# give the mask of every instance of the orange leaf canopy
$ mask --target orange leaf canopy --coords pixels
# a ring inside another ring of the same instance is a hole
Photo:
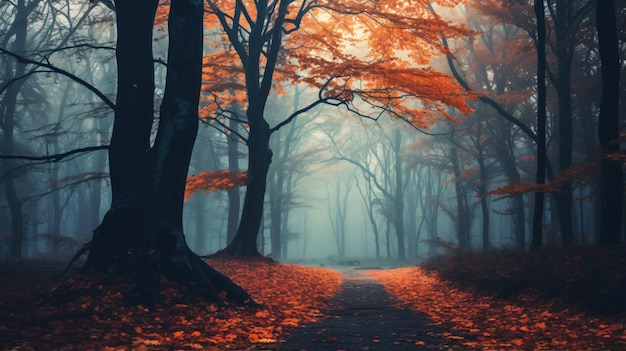
[[[429,5],[453,7],[462,1],[423,1],[381,0],[375,2],[362,0],[296,0],[289,5],[287,17],[282,25],[283,36],[282,51],[273,77],[275,93],[283,93],[286,85],[303,83],[320,90],[320,97],[334,104],[342,105],[363,116],[377,116],[383,111],[396,118],[407,120],[419,127],[429,127],[441,116],[452,119],[445,110],[445,106],[454,106],[466,114],[472,111],[465,102],[470,96],[450,77],[429,67],[431,58],[442,53],[441,35],[451,38],[472,34],[469,30],[451,24],[430,11]],[[205,97],[202,118],[216,118],[210,114],[234,102],[247,105],[246,84],[242,60],[233,48],[229,38],[224,33],[215,13],[220,11],[233,21],[238,18],[242,42],[248,40],[245,36],[256,19],[256,6],[260,3],[249,0],[211,0],[204,26],[213,33],[207,36],[211,52],[205,57],[203,78]],[[245,8],[244,15],[235,16],[235,5]],[[265,22],[269,34],[276,23],[269,20]],[[263,73],[266,63],[261,58],[259,70]]]

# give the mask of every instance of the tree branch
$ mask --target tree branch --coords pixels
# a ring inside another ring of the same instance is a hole
[[[40,67],[48,68],[56,73],[63,75],[78,83],[94,93],[106,104],[112,109],[115,109],[115,105],[106,95],[89,83],[73,74],[60,68],[54,66],[48,63],[44,63],[33,60],[7,50],[4,48],[0,47],[0,52],[6,54],[15,58],[19,62],[25,64],[31,64]]]
[[[108,150],[110,145],[100,145],[98,146],[85,147],[72,150],[67,152],[43,156],[36,156],[14,155],[0,155],[0,159],[14,159],[34,161],[41,161],[58,162],[66,158],[75,154],[83,153],[101,150]]]

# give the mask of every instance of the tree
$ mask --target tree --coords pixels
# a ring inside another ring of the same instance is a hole
[[[336,187],[332,193],[334,193],[334,199],[331,195],[328,184],[326,185],[327,203],[327,209],[337,249],[337,253],[340,258],[344,258],[346,255],[346,223],[348,208],[348,200],[352,186],[353,179],[350,178],[341,180],[339,175],[337,173],[335,185]]]
[[[59,90],[53,87],[43,88],[44,82],[51,82],[50,76],[56,71],[50,68],[50,56],[65,49],[66,44],[78,39],[78,31],[85,27],[81,25],[93,18],[92,14],[97,7],[92,4],[65,4],[67,10],[60,11],[58,2],[25,1],[3,2],[0,6],[3,17],[0,21],[0,66],[4,68],[0,74],[0,119],[2,131],[2,142],[0,149],[4,155],[10,154],[45,151],[36,149],[36,143],[26,145],[24,141],[39,138],[37,131],[42,128],[40,116],[45,115],[57,106],[48,102]],[[6,228],[9,239],[9,254],[14,257],[20,257],[25,252],[23,243],[28,236],[33,239],[36,226],[32,223],[37,211],[33,209],[35,201],[44,190],[25,182],[35,177],[33,173],[44,172],[39,176],[45,176],[47,170],[14,159],[3,160],[3,187],[11,219]],[[47,61],[47,68],[37,65],[35,60]],[[33,114],[37,116],[37,127],[33,127]]]
[[[391,0],[376,3],[352,1],[306,1],[296,2],[288,0],[244,2],[212,1],[208,3],[211,14],[225,35],[230,51],[219,51],[210,57],[208,71],[223,72],[224,63],[236,58],[239,65],[227,67],[229,74],[237,73],[242,77],[242,82],[216,81],[208,89],[216,102],[209,107],[218,109],[216,118],[223,118],[229,111],[219,111],[220,106],[226,106],[220,98],[226,90],[239,89],[239,96],[245,97],[246,123],[250,128],[243,141],[248,145],[249,159],[247,172],[249,176],[239,227],[235,238],[220,254],[247,257],[259,256],[256,241],[262,216],[268,169],[272,159],[269,141],[272,134],[302,114],[321,104],[340,106],[362,117],[377,119],[383,111],[399,119],[403,119],[421,128],[426,128],[441,116],[448,116],[441,106],[450,104],[468,113],[465,100],[468,96],[445,75],[424,67],[440,49],[436,38],[441,30],[452,36],[464,35],[468,32],[428,13],[424,4],[412,4]],[[265,109],[272,86],[277,94],[283,91],[282,82],[289,80],[294,84],[304,83],[319,90],[318,99],[290,114],[272,127],[268,122]],[[370,52],[366,55],[355,54],[360,36],[366,36]],[[441,1],[442,5],[453,6],[457,2]],[[390,49],[389,37],[394,40]]]
[[[199,0],[172,0],[170,8],[168,24],[169,41],[167,74],[156,139],[151,148],[150,141],[153,118],[154,90],[154,69],[152,49],[152,33],[158,1],[154,0],[116,0],[118,84],[114,123],[109,152],[109,162],[112,190],[111,207],[94,233],[88,258],[83,268],[103,272],[110,270],[119,274],[126,272],[137,289],[134,297],[136,302],[149,306],[154,304],[162,274],[187,286],[191,297],[200,296],[221,302],[220,291],[227,291],[226,299],[243,304],[250,299],[246,292],[209,266],[190,250],[186,244],[182,226],[182,210],[185,186],[190,157],[198,127],[198,108],[201,82],[203,27],[203,2]]]
[[[549,10],[554,27],[555,36],[553,46],[553,50],[556,57],[557,67],[555,72],[548,70],[550,79],[553,83],[558,97],[558,143],[559,147],[558,164],[558,171],[565,172],[572,164],[573,132],[572,96],[571,77],[573,56],[577,42],[575,35],[589,10],[592,2],[587,0],[576,8],[573,0],[555,0],[548,2]],[[567,180],[562,183],[558,192],[554,194],[557,206],[563,244],[569,246],[574,244],[572,221],[572,206],[573,200],[571,180]]]
[[[623,196],[623,179],[622,166],[618,161],[611,159],[611,154],[619,152],[619,125],[620,67],[618,33],[617,29],[615,5],[614,0],[598,0],[596,7],[596,23],[598,35],[600,57],[602,64],[602,94],[598,127],[598,132],[602,154],[601,167],[600,197],[601,209],[599,241],[601,245],[614,245],[619,244],[621,235]]]
[[[545,183],[546,156],[546,142],[545,138],[546,128],[546,91],[545,82],[546,60],[545,47],[546,43],[545,22],[545,10],[543,0],[535,0],[534,5],[535,14],[537,19],[537,78],[537,161],[536,180],[537,184],[541,184]],[[532,223],[532,234],[531,247],[538,250],[542,244],[543,234],[542,230],[544,207],[544,192],[540,191],[535,193],[535,200]]]

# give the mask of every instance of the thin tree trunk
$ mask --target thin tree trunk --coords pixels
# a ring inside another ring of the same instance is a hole
[[[405,240],[404,213],[404,198],[403,194],[404,186],[403,179],[404,171],[402,168],[401,148],[402,140],[400,130],[396,129],[394,132],[394,154],[395,192],[393,198],[394,213],[393,214],[395,230],[396,230],[398,257],[400,261],[406,260]]]
[[[25,232],[24,224],[23,204],[22,200],[19,196],[15,182],[16,177],[14,172],[9,171],[4,180],[4,188],[7,202],[9,207],[11,220],[9,249],[8,256],[15,258],[22,258],[23,243]],[[26,79],[20,79],[10,84],[0,104],[0,118],[3,138],[2,143],[2,151],[7,154],[14,154],[14,143],[15,121],[19,93]],[[13,28],[14,32],[13,51],[21,53],[25,50],[27,34],[28,18],[38,1],[34,1],[29,4],[24,0],[18,0],[16,8],[17,12],[15,21],[16,25]],[[7,77],[22,77],[25,72],[25,65],[16,61],[15,66],[7,65],[6,70]],[[6,159],[5,164],[9,170],[18,164]]]
[[[555,52],[558,64],[557,76],[554,82],[558,98],[558,143],[559,147],[558,160],[558,172],[564,172],[570,167],[572,160],[573,136],[573,129],[571,95],[571,56],[568,51],[570,34],[570,17],[572,13],[572,4],[570,0],[557,0],[556,5],[555,31],[556,41],[556,48]],[[571,179],[566,179],[560,187],[559,192],[554,194],[559,220],[563,245],[570,246],[574,244],[572,210],[573,200]]]
[[[538,61],[537,72],[537,138],[537,160],[536,183],[541,184],[545,184],[546,168],[546,87],[545,83],[546,65],[546,53],[545,10],[543,0],[535,0],[534,7],[537,20],[537,57]],[[532,231],[531,248],[538,249],[542,246],[543,236],[543,221],[545,194],[541,191],[537,191],[535,195],[532,224]]]
[[[227,232],[227,245],[231,243],[235,236],[239,222],[240,208],[241,204],[240,191],[240,187],[233,187],[227,191],[228,197],[228,209]],[[239,166],[238,162],[239,158],[239,143],[234,133],[227,136],[228,158],[228,163],[229,171],[236,173],[239,172]],[[238,122],[234,119],[229,119],[229,129],[236,132],[238,128]]]

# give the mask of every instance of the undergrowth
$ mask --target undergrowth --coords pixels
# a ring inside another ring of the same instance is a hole
[[[438,272],[440,277],[465,287],[473,288],[500,298],[513,299],[519,298],[529,303],[528,295],[540,300],[554,299],[561,300],[574,308],[600,315],[617,316],[626,314],[626,246],[608,247],[579,247],[568,249],[547,248],[543,250],[527,252],[512,250],[493,250],[477,252],[468,252],[454,249],[445,254],[424,263],[422,268]]]

